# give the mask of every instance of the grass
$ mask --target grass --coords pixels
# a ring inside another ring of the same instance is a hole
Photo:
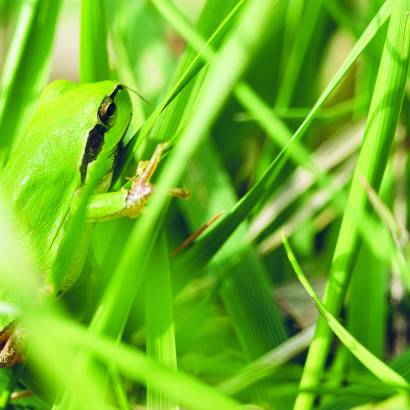
[[[79,80],[85,82],[116,79],[129,86],[134,115],[125,139],[126,146],[115,170],[114,190],[126,185],[138,161],[150,157],[157,142],[171,143],[154,178],[155,192],[143,214],[135,220],[123,219],[96,224],[89,245],[89,256],[77,283],[62,297],[46,297],[41,289],[47,279],[58,288],[71,266],[84,227],[86,207],[98,181],[91,181],[67,223],[54,265],[49,270],[33,257],[31,237],[24,234],[12,198],[4,197],[0,204],[0,230],[1,326],[17,316],[27,335],[27,364],[0,372],[0,408],[62,409],[240,409],[345,409],[387,400],[385,406],[407,406],[410,375],[408,341],[408,170],[405,138],[410,123],[407,80],[410,45],[410,0],[369,1],[361,5],[328,0],[321,2],[270,0],[182,2],[152,0],[143,2],[82,0],[70,5],[79,12]],[[1,76],[0,123],[0,158],[5,168],[9,157],[24,147],[19,140],[35,111],[40,92],[47,82],[56,30],[65,18],[59,1],[0,2],[1,21],[10,36]],[[174,256],[169,256],[185,239],[224,211],[194,242]],[[169,189],[184,185],[192,191],[189,201],[170,199]],[[295,295],[302,290],[310,297],[317,309],[315,333],[310,316],[312,302]],[[285,283],[293,291],[289,296],[280,290]],[[280,231],[288,236],[281,247]],[[323,297],[314,285],[325,289]],[[28,389],[31,396],[20,397]]]

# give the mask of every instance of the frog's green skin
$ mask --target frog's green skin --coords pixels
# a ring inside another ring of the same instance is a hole
[[[121,84],[111,81],[83,84],[60,80],[52,83],[44,90],[36,113],[26,133],[19,140],[8,162],[0,174],[1,197],[13,210],[20,228],[27,236],[40,273],[48,277],[61,244],[68,219],[78,205],[80,194],[88,186],[94,190],[87,207],[87,221],[84,225],[82,234],[78,238],[69,271],[58,288],[54,292],[64,291],[70,287],[82,270],[88,250],[88,246],[93,222],[126,216],[137,217],[154,190],[149,181],[157,166],[166,144],[159,144],[150,161],[141,162],[129,188],[113,192],[107,192],[111,182],[112,174],[121,142],[130,122],[132,113],[131,102],[127,91]],[[7,326],[0,330],[0,367],[9,367],[21,361],[21,343],[24,330],[14,323],[6,322]],[[187,197],[187,190],[176,189],[171,192],[172,196]]]
[[[132,113],[131,103],[127,90],[118,83],[112,81],[84,84],[78,84],[68,81],[60,80],[52,83],[45,89],[41,97],[38,109],[27,131],[20,140],[0,176],[0,187],[7,202],[12,205],[19,224],[28,236],[34,255],[43,274],[48,274],[63,236],[64,228],[73,203],[83,187],[94,178],[98,179],[98,192],[106,192],[110,184],[113,167],[120,144],[129,124]],[[91,224],[85,228],[77,246],[78,254],[74,259],[75,266],[69,268],[74,275],[80,271],[88,249],[87,243]],[[108,115],[115,110],[114,115]],[[100,173],[96,178],[95,172]]]

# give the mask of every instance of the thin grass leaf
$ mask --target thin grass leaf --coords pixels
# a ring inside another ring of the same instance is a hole
[[[124,25],[120,22],[126,18],[127,8],[118,8],[121,9],[108,20],[109,28],[109,34],[113,44],[113,51],[116,58],[116,67],[118,76],[124,84],[126,86],[134,90],[139,90],[140,88],[138,84],[133,69],[125,42],[122,35],[121,28]],[[139,96],[132,92],[130,92],[130,96],[132,103],[133,113],[130,124],[129,131],[124,138],[127,138],[128,134],[134,135],[144,122],[145,118],[144,107],[143,108],[144,102]],[[123,143],[129,143],[126,139]],[[109,1],[107,5],[110,7]]]
[[[204,90],[189,124],[181,136],[160,176],[159,182],[150,204],[150,209],[147,215],[136,222],[119,263],[105,292],[99,307],[91,323],[90,329],[92,333],[104,333],[116,337],[121,335],[137,291],[143,279],[142,275],[162,222],[163,210],[169,202],[168,194],[170,189],[175,185],[182,174],[185,164],[203,138],[204,138],[235,83],[251,60],[252,55],[268,27],[268,22],[275,9],[276,2],[256,0],[244,7],[239,18],[219,56],[212,65],[204,85]],[[90,366],[89,356],[85,355],[79,359],[77,371]],[[234,70],[228,67],[227,62],[236,59],[237,63]],[[255,21],[259,22],[256,29],[249,29]]]
[[[113,388],[118,404],[119,409],[122,410],[128,410],[129,406],[126,392],[124,387],[123,382],[120,377],[116,368],[112,367],[111,366],[110,372]]]
[[[45,392],[49,398],[65,386],[69,386],[74,383],[67,371],[72,364],[74,352],[70,346],[55,333],[55,329],[49,327],[42,332],[37,333],[37,318],[45,314],[61,312],[57,306],[50,306],[47,299],[39,300],[41,286],[40,277],[34,264],[26,238],[19,231],[13,222],[15,220],[4,206],[4,200],[0,205],[0,240],[4,245],[0,258],[0,273],[2,289],[18,309],[22,325],[30,336],[30,361],[36,381],[35,385],[47,386]],[[77,409],[85,409],[96,405],[100,408],[106,408],[100,394],[100,390],[97,386],[98,377],[93,373],[83,375],[81,382],[76,389]],[[30,379],[25,378],[25,382],[30,384]],[[78,378],[75,382],[81,381]]]
[[[373,385],[369,382],[374,379],[374,375],[369,375],[367,378],[361,377],[360,380],[364,387],[357,388],[355,380],[352,380],[352,384],[351,384],[342,390],[338,387],[342,397],[335,398],[327,403],[320,406],[320,410],[343,410],[347,408],[351,408],[368,403],[374,395],[373,399],[380,400],[385,399],[396,392],[390,387],[382,385]],[[408,382],[410,379],[410,351],[407,350],[388,362],[389,367],[404,377]]]
[[[108,35],[107,24],[104,12],[104,8],[100,0],[82,0],[81,17],[80,57],[80,80],[83,82],[90,82],[106,80],[110,79],[110,72],[109,68],[107,44]]]
[[[359,231],[357,227],[357,222],[364,213],[367,206],[367,194],[360,182],[360,178],[365,177],[374,188],[378,190],[389,154],[397,123],[403,98],[409,58],[410,32],[408,24],[410,15],[410,1],[397,1],[394,5],[382,58],[369,112],[367,126],[364,140],[350,190],[349,198],[339,235],[335,251],[328,285],[324,300],[325,307],[333,314],[337,315],[342,305],[350,274],[359,246]],[[319,382],[330,345],[332,335],[329,328],[323,319],[319,319],[316,335],[310,348],[301,383],[301,387],[315,387]],[[312,408],[315,395],[301,393],[295,404],[295,410]]]
[[[302,68],[303,62],[313,36],[317,29],[318,21],[322,7],[322,2],[306,2],[303,18],[296,34],[293,46],[288,52],[287,67],[283,72],[283,76],[277,98],[276,107],[283,109],[284,108],[290,106],[297,82],[299,76]]]
[[[189,64],[186,65],[182,74],[178,74],[177,79],[170,91],[166,95],[151,114],[146,120],[139,131],[131,139],[125,148],[125,159],[121,165],[118,172],[121,173],[126,169],[132,159],[136,154],[141,143],[145,141],[151,131],[158,120],[161,114],[165,109],[184,89],[199,72],[204,66],[201,56],[206,50],[205,46],[198,51],[194,57],[189,59]],[[230,11],[213,32],[208,39],[205,45],[213,46],[219,43],[223,35],[233,22],[242,6],[243,0],[239,0],[235,7]]]
[[[62,0],[21,1],[18,20],[8,52],[0,84],[1,93],[0,106],[0,163],[4,163],[16,139],[27,125],[40,92],[47,80],[49,72],[55,29]]]
[[[153,385],[161,392],[190,409],[206,410],[211,409],[232,410],[241,408],[239,403],[213,388],[202,383],[182,372],[178,372],[161,366],[146,357],[144,353],[120,343],[113,342],[110,338],[92,335],[84,328],[73,322],[59,318],[48,317],[43,317],[41,328],[45,330],[48,326],[57,327],[61,335],[75,345],[87,349],[105,361],[113,362],[122,373],[134,380]]]
[[[204,84],[204,88],[190,122],[187,126],[170,155],[169,160],[160,176],[158,185],[150,205],[150,211],[145,218],[138,220],[132,232],[123,256],[104,297],[99,314],[93,319],[93,328],[117,334],[124,323],[130,303],[134,296],[138,285],[141,281],[141,274],[136,275],[133,271],[134,266],[139,266],[139,271],[145,266],[148,256],[152,249],[152,238],[156,237],[162,213],[168,202],[168,191],[175,185],[182,174],[187,160],[193,153],[207,133],[210,127],[235,83],[250,61],[252,55],[267,27],[270,18],[275,9],[276,2],[258,0],[248,4],[243,9],[240,16],[219,56],[211,66]],[[233,59],[238,62],[233,69],[225,64]],[[250,24],[254,25],[256,21],[260,23],[250,31]],[[115,316],[120,317],[115,321],[111,320]]]
[[[6,388],[3,391],[0,397],[0,409],[5,410],[9,407],[11,396],[13,392],[16,388],[18,383],[18,381],[22,373],[23,367],[20,365],[12,369],[11,372]]]
[[[319,211],[327,206],[327,204],[332,203],[332,197],[327,190],[319,189],[308,196],[301,207],[297,209],[293,215],[288,218],[286,222],[279,227],[271,234],[258,243],[258,250],[260,254],[265,255],[277,248],[281,242],[281,233],[282,229],[286,234],[288,236],[300,229],[300,225],[310,217],[315,215]],[[343,166],[334,176],[333,179],[334,186],[341,191],[345,188],[352,174],[354,167],[353,161],[349,161],[344,168]],[[342,212],[341,208],[334,207],[335,210],[334,217]],[[342,192],[336,192],[336,195],[342,195]]]
[[[204,265],[211,259],[241,222],[245,219],[258,203],[266,197],[266,193],[272,189],[281,170],[285,165],[289,155],[288,150],[290,146],[304,135],[324,103],[345,76],[354,63],[382,26],[389,16],[393,2],[388,0],[383,5],[380,10],[370,23],[364,32],[318,99],[307,117],[272,162],[261,178],[234,207],[231,211],[227,212],[219,224],[199,240],[193,248],[176,259],[175,264],[193,268]],[[282,140],[285,141],[290,132],[276,119],[271,117],[269,109],[269,115],[265,116],[277,136],[281,136]],[[254,97],[254,101],[261,101],[257,96],[246,84],[241,84],[242,92]],[[266,107],[262,102],[261,107]]]
[[[217,387],[227,394],[235,394],[277,371],[280,366],[284,364],[292,358],[307,348],[313,336],[314,329],[312,326],[289,338],[286,342],[285,342],[248,365],[228,380],[225,381]]]
[[[147,335],[146,342],[148,355],[159,364],[170,369],[177,370],[177,360],[173,314],[173,310],[171,281],[169,267],[168,250],[163,232],[154,247],[151,259],[147,265],[147,271],[145,284],[146,304],[146,331]],[[175,401],[157,390],[156,387],[157,383],[147,385],[147,410],[176,410],[180,408]]]
[[[220,294],[228,312],[246,358],[251,361],[286,339],[286,334],[283,323],[271,296],[270,283],[266,280],[267,274],[256,256],[255,251],[248,245],[243,244],[244,229],[235,233],[220,255],[221,264],[216,260],[214,265],[210,268],[210,273],[218,278],[222,271],[225,278],[220,287]],[[185,186],[201,186],[200,195],[193,191],[190,201],[180,203],[191,229],[195,230],[221,209],[231,208],[237,200],[235,192],[223,167],[217,151],[212,142],[208,140],[202,144],[193,157],[184,181]],[[213,50],[210,54],[202,37],[206,38],[214,29],[217,16],[223,17],[220,1],[208,1],[197,25],[197,31],[192,30],[191,26],[168,1],[156,0],[153,2],[163,16],[187,36],[189,44],[193,43],[198,50],[204,50],[210,61],[214,58]],[[190,115],[190,108],[200,89],[203,77],[199,77],[179,95],[163,114],[155,131],[157,135],[172,135],[178,132],[181,122]],[[226,272],[227,268],[223,262],[227,254],[231,255],[239,252],[243,255],[241,264]],[[183,73],[192,58],[196,58],[195,50],[189,48],[181,61],[176,77]],[[279,22],[281,14],[278,12],[275,16],[275,21]],[[225,8],[232,14],[225,2]],[[263,395],[262,388],[259,395]]]
[[[249,236],[252,241],[274,222],[275,218],[294,203],[305,192],[309,190],[316,181],[315,175],[302,168],[296,170],[289,177],[283,185],[282,189],[275,193],[256,215],[253,219],[249,227]],[[364,123],[358,123],[343,130],[337,135],[322,143],[316,150],[312,158],[312,162],[317,164],[323,172],[329,172],[329,170],[337,166],[348,157],[354,156],[355,151],[358,149],[361,137],[364,127]]]
[[[384,383],[390,386],[394,386],[401,393],[410,391],[410,386],[404,378],[384,363],[370,352],[351,335],[326,308],[310,284],[297,261],[288,241],[283,235],[283,241],[287,254],[289,260],[298,278],[311,297],[321,315],[335,334],[349,350],[364,366]]]

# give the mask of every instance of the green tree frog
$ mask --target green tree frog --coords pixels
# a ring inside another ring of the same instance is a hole
[[[80,238],[72,264],[58,291],[64,291],[72,285],[81,271],[86,259],[93,222],[125,216],[134,217],[138,216],[152,193],[153,189],[150,179],[159,161],[164,145],[159,145],[150,161],[141,162],[129,188],[114,192],[107,192],[111,183],[113,172],[124,137],[132,116],[132,107],[127,88],[115,81],[80,84],[59,79],[47,86],[41,96],[38,109],[27,131],[18,142],[18,147],[12,153],[9,160],[0,175],[0,187],[3,199],[12,206],[21,228],[28,236],[35,259],[43,274],[47,277],[55,260],[69,217],[82,190],[92,181],[97,181],[95,192],[88,205],[86,225]],[[21,360],[18,335],[22,331],[12,324],[5,327],[0,333],[0,367],[10,367]],[[186,196],[186,190],[175,190],[174,196]]]

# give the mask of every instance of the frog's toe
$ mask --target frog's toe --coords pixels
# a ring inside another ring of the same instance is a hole
[[[23,361],[23,358],[21,352],[21,346],[19,346],[17,333],[19,333],[15,325],[11,323],[3,329],[0,333],[0,367],[11,367]]]

